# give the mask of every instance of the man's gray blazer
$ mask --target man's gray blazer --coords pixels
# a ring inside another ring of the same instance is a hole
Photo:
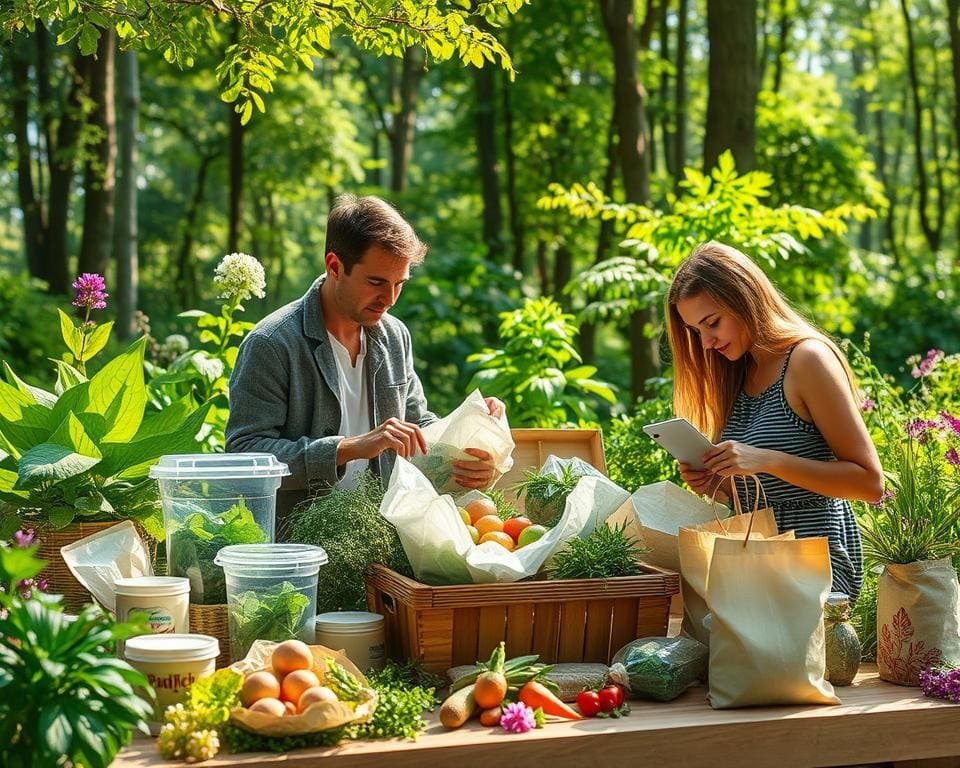
[[[324,277],[319,277],[303,297],[273,312],[261,321],[243,340],[229,383],[230,409],[226,432],[227,452],[268,452],[287,464],[292,474],[284,480],[277,499],[278,525],[296,503],[333,485],[343,474],[343,467],[336,467],[336,452],[340,440],[341,408],[337,367],[326,330],[319,293]],[[367,328],[366,370],[373,428],[392,416],[424,427],[438,418],[428,410],[420,381],[414,370],[411,336],[403,323],[386,313],[376,325]],[[370,462],[371,469],[387,483],[397,454],[388,450]]]

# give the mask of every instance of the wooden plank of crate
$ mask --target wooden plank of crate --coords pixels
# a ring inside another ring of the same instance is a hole
[[[452,665],[473,664],[478,658],[478,641],[480,608],[457,608],[453,613],[452,655],[453,659]]]
[[[584,660],[584,633],[586,621],[586,613],[587,601],[581,600],[573,600],[562,604],[558,639],[557,662],[578,662]]]
[[[614,601],[608,600],[593,600],[587,602],[586,611],[586,622],[584,631],[583,654],[583,659],[587,661],[598,661],[607,664],[611,653],[610,649],[611,623]]]
[[[453,665],[453,657],[454,611],[449,609],[431,609],[419,611],[418,616],[419,645],[425,667],[432,671],[440,671],[444,672]]]
[[[486,660],[492,651],[501,641],[505,640],[506,630],[506,608],[503,604],[499,606],[486,606],[479,609],[478,648],[477,660]]]
[[[613,601],[613,612],[611,624],[610,643],[610,650],[611,658],[621,647],[638,638],[637,632],[638,622],[638,610],[640,602],[637,598],[620,598]]]
[[[541,661],[550,663],[556,660],[560,623],[560,603],[533,603],[534,615],[533,640],[532,653],[540,655]]]
[[[670,602],[669,598],[653,598],[640,602],[638,609],[636,637],[665,636],[665,629],[669,622]]]
[[[506,605],[506,653],[509,658],[533,653],[534,619],[534,610],[533,605],[525,603]]]

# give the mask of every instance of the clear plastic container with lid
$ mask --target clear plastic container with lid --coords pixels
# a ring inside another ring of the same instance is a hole
[[[188,454],[163,456],[150,470],[150,477],[158,479],[164,516],[168,575],[188,578],[190,582],[190,601],[196,604],[222,604],[227,602],[223,572],[212,563],[217,551],[228,545],[272,542],[274,538],[276,493],[283,477],[290,474],[288,468],[271,454],[261,453],[236,454]]]
[[[383,670],[385,637],[384,616],[377,613],[357,611],[337,611],[320,614],[316,619],[316,642],[333,650],[341,650],[363,673],[371,669]]]
[[[292,543],[236,545],[225,547],[218,552],[213,562],[224,569],[228,606],[231,661],[242,659],[256,639],[280,642],[296,638],[308,643],[314,643],[318,577],[319,568],[329,560],[322,547]]]
[[[153,634],[189,633],[189,582],[186,578],[159,576],[141,576],[117,579],[114,583],[117,621],[126,621],[134,611],[147,613],[147,621]],[[118,651],[122,654],[123,646],[122,641],[118,646]]]
[[[199,634],[176,634],[144,635],[128,639],[124,651],[125,660],[145,675],[157,694],[157,703],[155,711],[155,722],[159,723],[167,707],[184,701],[189,688],[195,681],[213,674],[215,670],[215,661],[219,651],[219,644],[216,638]]]

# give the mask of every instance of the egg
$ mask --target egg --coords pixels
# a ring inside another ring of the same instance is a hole
[[[325,686],[315,686],[305,690],[298,700],[298,710],[301,714],[312,704],[319,702],[335,702],[339,700],[334,692],[329,688]]]
[[[271,662],[276,676],[280,678],[294,671],[311,669],[314,663],[314,658],[308,645],[299,640],[293,639],[280,643],[273,652]]]
[[[297,707],[293,702],[287,701],[283,702],[285,707],[285,715],[289,716],[298,714]]]
[[[280,683],[274,675],[267,671],[258,671],[247,676],[243,683],[241,691],[241,702],[244,707],[250,707],[254,702],[266,698],[279,699],[281,691]]]
[[[303,693],[309,688],[321,685],[320,681],[316,674],[310,670],[304,670],[302,669],[291,672],[284,677],[281,686],[281,698],[286,701],[298,702]]]
[[[256,701],[248,708],[252,712],[261,712],[273,715],[281,718],[286,712],[285,704],[276,698],[268,697]]]

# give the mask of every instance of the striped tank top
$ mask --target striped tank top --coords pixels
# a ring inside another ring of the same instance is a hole
[[[821,536],[828,538],[834,590],[849,595],[851,604],[856,600],[862,586],[863,568],[860,532],[849,501],[823,496],[791,484],[769,474],[759,473],[759,477],[781,533],[793,529],[798,538]],[[787,401],[784,391],[784,380],[793,348],[788,353],[778,380],[756,396],[750,396],[743,389],[738,395],[720,439],[737,441],[759,448],[779,451],[803,458],[822,461],[836,460],[824,437],[814,424],[803,420],[795,413]],[[755,500],[752,487],[746,490],[738,483],[738,490],[744,509],[752,509]]]

